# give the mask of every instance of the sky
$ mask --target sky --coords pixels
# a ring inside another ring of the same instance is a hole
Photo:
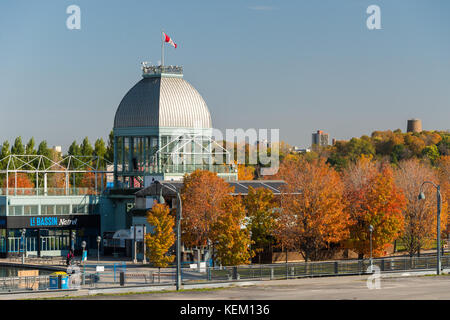
[[[184,78],[198,90],[205,100],[211,112],[213,127],[223,130],[237,128],[280,129],[280,139],[296,146],[307,147],[311,144],[311,134],[320,129],[339,140],[368,135],[375,130],[406,130],[407,119],[420,118],[425,130],[449,130],[450,115],[450,0],[421,1],[415,0],[384,1],[380,0],[229,0],[225,1],[207,0],[126,0],[45,0],[41,1],[1,0],[0,9],[0,143],[21,136],[25,143],[32,135],[38,143],[45,139],[50,146],[61,145],[65,151],[74,139],[79,143],[87,136],[93,142],[100,137],[106,140],[112,127],[116,109],[126,92],[141,79],[141,61],[147,61],[157,64],[161,59],[161,29],[178,43],[178,48],[165,46],[165,65],[183,65]],[[66,27],[67,9],[71,5],[78,5],[81,11],[81,30],[71,30]],[[380,7],[381,30],[369,30],[365,21],[372,15],[365,12],[371,4]]]

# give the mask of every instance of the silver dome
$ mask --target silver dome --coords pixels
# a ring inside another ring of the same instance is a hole
[[[181,77],[171,77],[161,76],[159,77],[145,77],[129,90],[122,100],[115,114],[114,128],[141,127],[167,127],[208,128],[212,127],[210,114],[207,105],[196,89]]]

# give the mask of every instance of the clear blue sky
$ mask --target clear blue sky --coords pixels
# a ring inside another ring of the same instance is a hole
[[[166,47],[166,64],[183,65],[185,77],[204,97],[212,114],[213,126],[217,128],[279,128],[281,138],[292,145],[310,146],[312,132],[321,128],[337,139],[346,139],[379,130],[406,128],[406,119],[415,117],[422,119],[424,130],[448,130],[450,125],[450,0],[421,1],[411,0],[384,1],[378,0],[277,0],[180,1],[116,0],[48,0],[44,1],[2,0],[0,7],[0,143],[20,135],[25,142],[33,135],[38,142],[44,139],[51,145],[62,145],[65,150],[75,138],[79,143],[85,135],[92,141],[99,137],[106,138],[113,125],[114,114],[122,97],[140,78],[140,63],[147,60],[156,63],[160,58],[160,33],[162,28],[179,44],[179,48]],[[368,30],[366,26],[366,8],[372,4],[380,5],[382,30]],[[81,7],[81,30],[67,30],[66,25],[66,9],[71,3]]]

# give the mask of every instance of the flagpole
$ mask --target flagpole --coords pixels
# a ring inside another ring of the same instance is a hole
[[[161,54],[161,65],[163,68],[164,64],[164,40],[162,37],[162,41]],[[163,38],[164,32],[164,31],[162,31],[162,36]]]

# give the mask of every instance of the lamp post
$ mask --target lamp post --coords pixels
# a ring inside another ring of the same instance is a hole
[[[440,222],[441,204],[441,200],[440,185],[436,185],[436,184],[430,181],[424,181],[420,187],[418,199],[420,200],[424,200],[425,199],[425,195],[422,191],[423,186],[428,183],[429,184],[431,184],[436,188],[437,192],[437,266],[437,270],[436,271],[438,276],[440,274],[441,266],[441,259],[440,254],[441,256],[440,247]]]
[[[82,256],[81,260],[83,263],[85,255],[86,241],[83,240],[81,244],[82,248]]]
[[[97,256],[97,260],[99,263],[99,250],[100,248],[101,236],[97,236],[96,240],[97,240],[98,247]]]
[[[26,263],[25,262],[25,258],[26,244],[26,240],[25,236],[26,232],[26,229],[25,228],[21,230],[22,240],[22,264]]]
[[[371,271],[373,271],[373,267],[372,250],[372,237],[373,229],[374,229],[372,225],[369,225],[370,239],[370,265]]]
[[[73,253],[75,249],[74,250],[75,242],[75,230],[72,230],[71,237],[71,247]]]
[[[155,181],[155,183],[177,194],[178,203],[177,207],[176,226],[176,291],[180,290],[181,280],[181,254],[180,250],[181,244],[181,230],[182,208],[182,204],[181,197],[179,192],[173,185],[169,184],[171,187],[160,183],[159,181]],[[162,193],[161,196],[162,199]]]

